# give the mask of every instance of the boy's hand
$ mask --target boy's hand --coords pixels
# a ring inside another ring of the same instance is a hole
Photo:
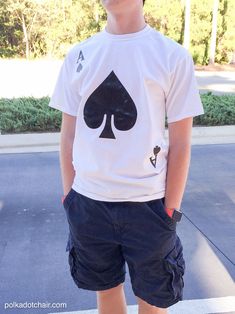
[[[169,208],[165,207],[165,210],[169,217],[172,218],[173,213],[174,209],[175,208]]]
[[[182,212],[181,209],[175,208],[169,208],[165,207],[165,210],[169,217],[173,220],[178,222],[180,221],[182,216]],[[174,215],[174,219],[173,217]]]
[[[66,195],[63,195],[61,198],[62,205],[64,202],[65,197],[66,199]]]

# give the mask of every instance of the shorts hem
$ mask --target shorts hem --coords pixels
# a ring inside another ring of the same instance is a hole
[[[171,301],[167,302],[157,301],[155,301],[145,295],[142,294],[133,289],[134,295],[140,298],[149,304],[160,308],[167,308],[183,300],[183,297],[180,297]]]
[[[120,284],[125,282],[125,272],[124,275],[118,280],[109,284],[102,286],[88,286],[84,284],[82,284],[76,281],[75,284],[76,282],[77,287],[83,289],[93,291],[100,291],[110,289],[115,287],[119,285]]]

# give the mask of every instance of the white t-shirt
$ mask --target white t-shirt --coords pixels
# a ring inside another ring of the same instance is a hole
[[[194,64],[191,56],[184,47],[147,25],[141,31],[134,33],[117,35],[108,33],[105,29],[81,43],[76,44],[68,51],[61,68],[49,106],[76,117],[76,128],[73,149],[73,164],[75,171],[75,176],[72,188],[76,191],[90,198],[103,201],[146,201],[161,198],[165,196],[168,144],[165,139],[165,115],[169,123],[186,118],[203,114],[204,110],[200,98],[194,74]]]

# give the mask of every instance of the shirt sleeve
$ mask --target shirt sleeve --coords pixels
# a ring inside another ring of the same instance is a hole
[[[78,106],[79,108],[80,97],[74,86],[72,85],[73,77],[73,63],[71,59],[70,53],[67,53],[64,60],[59,72],[55,86],[51,97],[48,106],[59,110],[73,116],[77,116]]]
[[[204,109],[201,101],[199,92],[195,76],[193,59],[191,55],[186,50],[186,57],[183,58],[183,60],[179,61],[175,69],[171,74],[170,83],[170,87],[166,96],[166,112],[168,123],[173,122],[189,117],[193,117],[199,115],[204,114]]]

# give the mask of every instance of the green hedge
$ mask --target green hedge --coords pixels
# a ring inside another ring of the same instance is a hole
[[[194,125],[208,126],[231,125],[235,125],[235,95],[223,95],[219,96],[217,95],[213,95],[210,91],[206,94],[201,95],[201,99],[204,107],[205,114],[198,116],[194,118]]]
[[[48,132],[59,131],[61,123],[61,112],[53,109],[48,106],[49,101],[49,97],[36,98],[30,97],[23,97],[21,98],[14,98],[10,99],[6,98],[0,98],[0,128],[1,134],[12,133],[44,132]]]
[[[6,98],[0,98],[0,128],[1,134],[38,132],[56,132],[60,131],[62,113],[48,106],[49,101],[49,97],[36,98],[30,97],[23,97],[21,98],[14,98],[10,99]],[[205,126],[228,125],[235,125],[235,95],[224,95],[220,96],[214,95],[210,92],[209,93],[201,95],[203,106],[205,111],[204,115],[194,117],[193,124],[195,126]]]

